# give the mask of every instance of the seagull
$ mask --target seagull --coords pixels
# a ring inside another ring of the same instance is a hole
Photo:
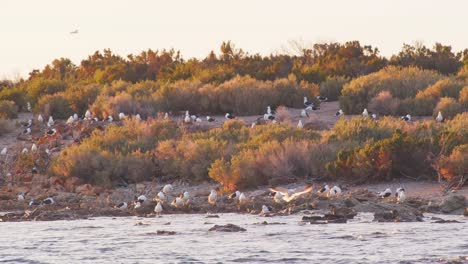
[[[37,174],[38,172],[38,170],[36,166],[34,166],[31,171],[32,174]]]
[[[327,97],[321,96],[320,95],[316,97],[320,102],[325,102],[329,99]]]
[[[182,207],[184,204],[184,200],[182,198],[178,197],[176,197],[174,201],[170,204],[173,206],[179,208],[177,207]]]
[[[308,117],[309,115],[305,109],[304,108],[301,112],[300,116],[303,117]]]
[[[163,208],[160,202],[158,202],[154,209],[154,212],[158,215],[160,215],[162,213],[163,209]]]
[[[37,206],[41,204],[39,201],[38,201],[34,199],[33,199],[28,203],[29,205],[30,206],[34,206],[32,205]]]
[[[148,199],[147,198],[145,195],[140,195],[137,199],[138,202],[142,204],[144,202]]]
[[[71,116],[67,119],[66,124],[71,124],[75,121],[73,117],[74,116]]]
[[[329,185],[326,185],[320,189],[317,193],[324,194],[322,193],[327,193],[331,190],[330,189]]]
[[[54,125],[54,120],[52,116],[50,116],[47,123],[47,126],[50,127]]]
[[[38,149],[36,144],[33,144],[31,147],[31,152],[36,152],[37,150]]]
[[[25,154],[29,152],[27,148],[22,148],[24,149],[20,152],[23,154]]]
[[[135,209],[137,209],[141,207],[142,206],[142,202],[141,204],[139,201],[135,203],[134,208]]]
[[[216,119],[210,116],[207,116],[206,118],[208,122],[214,122],[215,120]]]
[[[52,197],[49,197],[45,199],[41,202],[44,204],[49,205],[56,203],[55,202]]]
[[[390,196],[392,193],[391,189],[389,188],[388,188],[384,191],[377,194],[382,198],[385,198]]]
[[[79,119],[78,114],[75,113],[73,116],[73,120],[76,121],[80,120]]]
[[[78,34],[79,32],[79,30],[77,29],[74,30],[69,33],[72,34]]]
[[[109,123],[110,122],[113,122],[113,118],[112,115],[109,115],[107,119]]]
[[[197,123],[201,123],[202,121],[202,119],[198,117],[195,119],[196,124]]]
[[[303,125],[302,120],[299,120],[297,126],[297,128],[303,128]]]
[[[120,121],[121,120],[122,120],[126,118],[125,114],[121,112],[121,114],[120,112],[118,116]]]
[[[256,122],[252,122],[251,127],[252,128],[254,128],[256,126]]]
[[[157,198],[156,200],[164,202],[167,201],[167,196],[165,195],[163,191],[161,191],[157,194]]]
[[[272,115],[277,114],[273,111],[272,111],[270,106],[267,106],[267,113],[268,115]]]
[[[344,113],[341,108],[339,111],[335,113],[335,116],[339,117],[345,114]]]
[[[141,121],[142,119],[140,115],[140,114],[137,113],[135,117],[137,121],[138,120]]]
[[[329,197],[335,196],[339,196],[340,195],[342,191],[340,187],[336,186],[332,187],[329,191]]]
[[[370,115],[373,120],[376,120],[377,118],[377,114],[371,112]]]
[[[49,155],[51,154],[51,151],[47,148],[46,147],[45,152],[48,156]]]
[[[190,194],[186,191],[185,190],[182,196],[183,201],[186,206],[189,202],[190,196]]]
[[[244,193],[241,193],[238,198],[239,204],[242,204],[246,202],[247,200],[246,195],[245,197]]]
[[[269,210],[268,206],[264,205],[262,205],[262,209],[260,215],[268,215],[270,212],[270,208]]]
[[[184,121],[186,123],[190,123],[191,122],[191,118],[189,114],[189,111],[186,111]]]
[[[44,121],[43,116],[40,114],[39,114],[37,119],[39,123],[43,123]]]
[[[122,210],[127,208],[128,206],[129,205],[125,202],[123,202],[118,205],[113,208],[121,209]]]
[[[0,155],[6,155],[8,151],[8,150],[5,146],[0,153]]]
[[[234,115],[230,113],[226,113],[225,116],[226,119],[235,119],[235,116]]]
[[[216,203],[217,197],[217,192],[215,190],[211,190],[210,195],[208,197],[208,202],[213,205]]]
[[[362,117],[368,117],[369,116],[369,112],[368,111],[366,107],[362,113]]]
[[[164,119],[168,119],[169,116],[167,112],[164,114]]]
[[[402,120],[407,121],[411,121],[411,115],[409,114],[406,115],[401,117]]]
[[[56,129],[51,129],[47,131],[46,134],[48,135],[52,135],[56,134],[57,130],[56,132]]]
[[[233,193],[228,196],[228,199],[238,199],[241,193],[241,192],[237,190],[237,191]]]
[[[306,108],[310,106],[313,106],[313,103],[308,101],[306,96],[305,98],[304,96],[304,105]]]
[[[85,119],[91,119],[92,115],[90,111],[91,110],[87,110],[85,113]]]
[[[168,194],[170,194],[173,190],[173,188],[171,184],[166,184],[163,188],[163,193]]]
[[[441,111],[439,111],[437,117],[436,116],[436,121],[440,123],[441,122],[443,122],[444,118],[443,117]]]
[[[296,191],[295,189],[287,189],[279,187],[273,187],[269,188],[269,190],[276,193],[274,198],[276,202],[280,202],[282,201],[289,202],[299,197],[300,196],[309,192],[313,189],[312,185],[305,187],[304,189],[300,191]]]
[[[402,187],[401,190],[400,189],[397,193],[397,201],[401,203],[402,203],[406,200],[406,196],[405,191]]]
[[[18,201],[26,200],[25,199],[25,194],[21,192],[22,193],[18,193],[17,197]]]
[[[32,111],[32,108],[30,102],[27,102],[27,111],[30,112]]]
[[[24,132],[21,132],[25,135],[31,134],[31,128],[28,128],[22,131]]]

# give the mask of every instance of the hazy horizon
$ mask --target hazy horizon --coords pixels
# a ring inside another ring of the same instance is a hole
[[[98,2],[87,0],[73,3],[55,0],[38,1],[18,0],[2,1],[3,14],[0,18],[0,25],[3,42],[0,51],[0,78],[26,77],[31,70],[42,68],[56,58],[69,58],[76,64],[97,50],[109,49],[123,57],[130,53],[139,53],[150,48],[154,50],[163,48],[180,50],[184,58],[203,58],[212,50],[218,52],[221,42],[230,40],[238,47],[247,52],[265,55],[281,51],[292,40],[301,40],[305,43],[338,42],[357,40],[364,44],[379,48],[382,55],[387,57],[398,52],[404,43],[411,44],[418,40],[431,48],[435,42],[451,45],[456,52],[468,47],[468,36],[459,30],[466,21],[464,13],[468,8],[468,3],[460,0],[436,1],[383,1],[379,2],[368,0],[346,1],[336,0],[324,2],[320,1],[290,1],[286,3],[260,0],[254,2],[243,0],[235,2],[203,0],[195,2],[187,1],[156,2],[144,0],[137,3],[124,0]],[[69,34],[75,29],[79,30],[79,34]]]

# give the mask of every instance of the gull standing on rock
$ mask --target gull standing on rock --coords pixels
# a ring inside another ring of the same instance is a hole
[[[217,193],[216,191],[212,189],[209,196],[208,197],[208,201],[210,204],[215,205],[215,204],[217,200]]]
[[[329,192],[329,197],[338,196],[340,195],[342,191],[340,187],[336,186],[335,186],[331,188]]]
[[[190,195],[187,191],[184,191],[183,196],[182,194],[182,198],[185,206],[186,205],[189,203]]]
[[[166,184],[163,188],[163,190],[162,190],[165,194],[169,194],[172,193],[173,189],[172,185],[170,184]]]
[[[122,210],[127,208],[128,206],[129,205],[125,202],[123,202],[118,205],[113,208],[121,209]]]
[[[268,215],[270,213],[270,209],[265,205],[262,205],[262,209],[260,215]]]
[[[154,211],[158,216],[162,213],[163,209],[163,208],[160,202],[158,202],[154,209]]]

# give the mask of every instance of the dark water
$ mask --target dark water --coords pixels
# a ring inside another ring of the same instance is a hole
[[[440,263],[439,259],[448,259],[468,255],[468,220],[462,216],[441,216],[445,219],[455,219],[463,223],[437,224],[429,221],[422,223],[372,223],[372,214],[361,214],[349,223],[345,224],[313,225],[300,223],[301,215],[266,218],[252,215],[220,214],[220,218],[205,218],[205,215],[165,215],[160,218],[98,218],[86,220],[43,222],[0,223],[0,263]],[[229,233],[208,232],[208,229],[214,225],[232,223],[247,229],[247,232]],[[156,235],[156,230],[176,231],[175,235]],[[267,220],[268,225],[256,224]]]

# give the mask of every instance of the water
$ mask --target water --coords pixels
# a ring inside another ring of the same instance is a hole
[[[373,214],[360,214],[353,220],[345,224],[312,225],[300,223],[301,215],[265,218],[259,216],[232,214],[219,214],[220,218],[205,218],[205,215],[165,215],[160,218],[140,218],[136,217],[114,218],[97,218],[85,220],[44,222],[0,223],[0,263],[245,263],[433,263],[443,259],[468,255],[468,220],[462,216],[441,216],[445,219],[455,219],[464,223],[438,224],[428,222],[418,223],[372,223]],[[207,232],[212,225],[232,223],[247,229],[246,232],[229,233]],[[176,231],[176,234],[163,236],[154,234],[157,230]],[[260,225],[256,224],[264,221],[281,224]]]

